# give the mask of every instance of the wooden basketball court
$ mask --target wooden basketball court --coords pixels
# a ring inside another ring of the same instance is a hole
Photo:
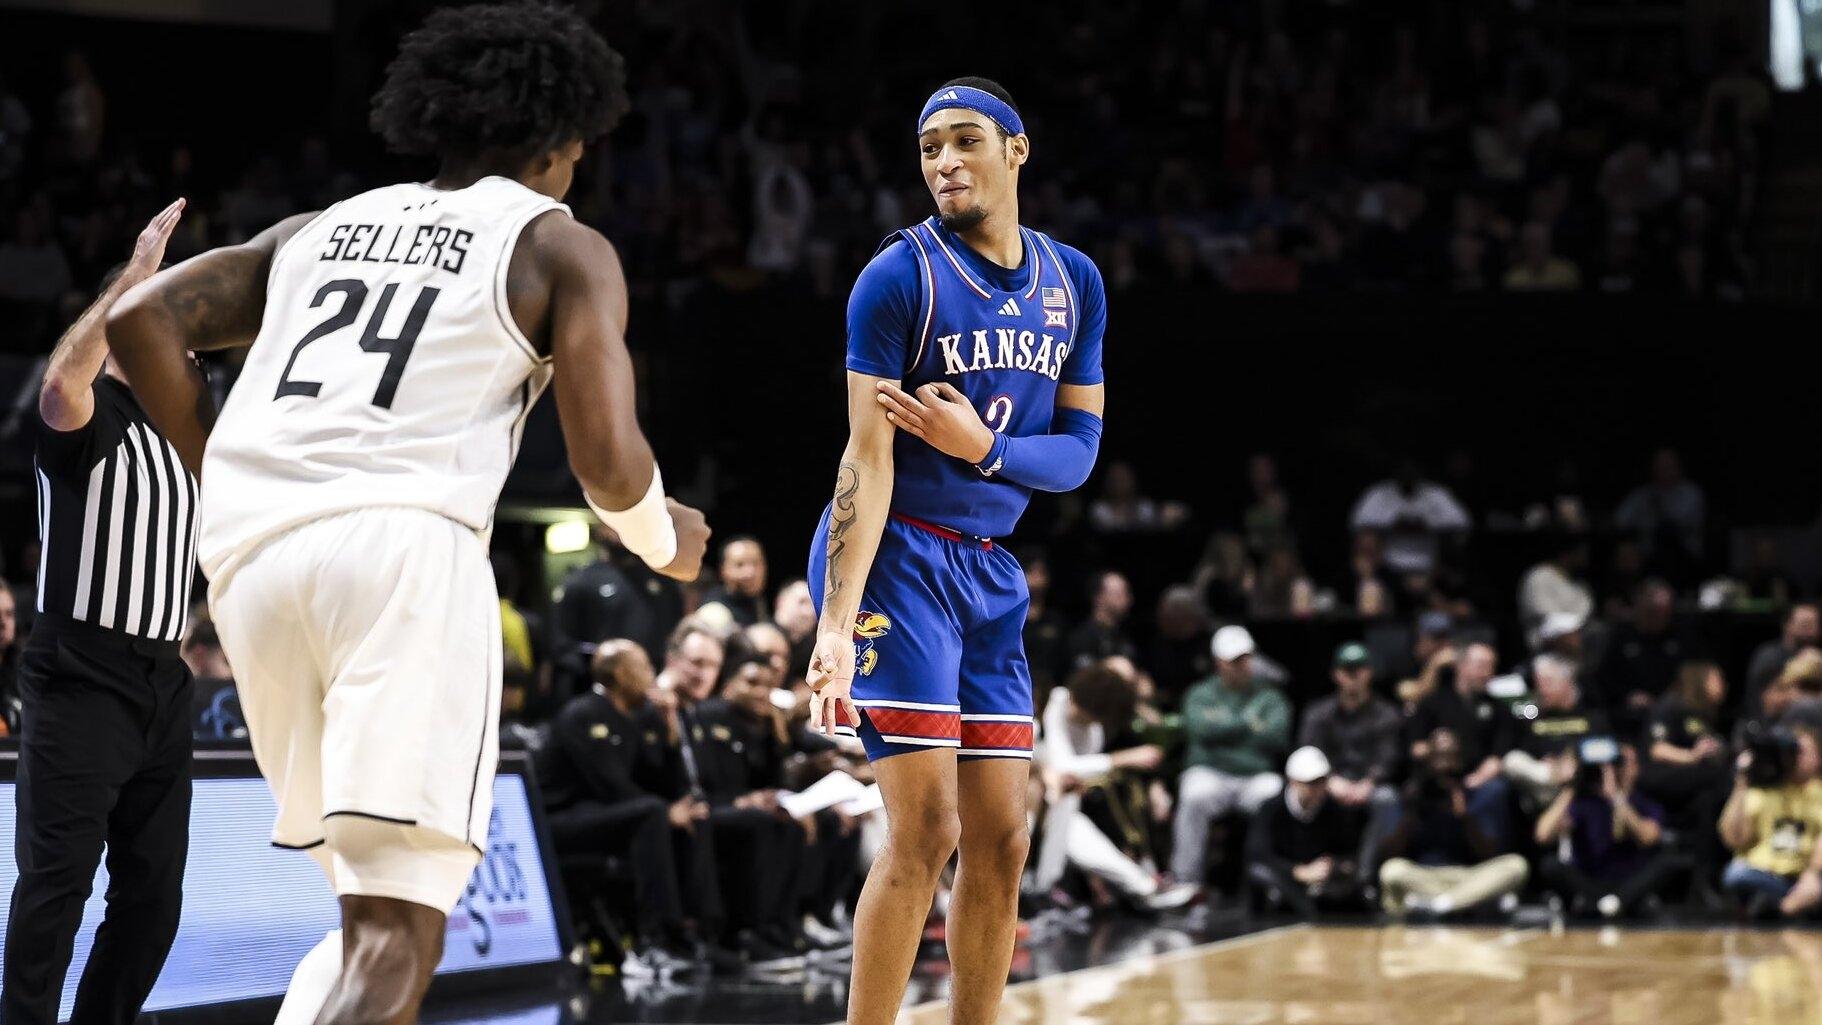
[[[1163,954],[1031,980],[1009,988],[999,1022],[1006,1025],[1382,1025],[1822,1025],[1822,934],[1814,932],[1595,930],[1552,931],[1487,928],[1328,928],[1293,926]],[[947,1022],[946,1004],[931,1003],[907,1010],[900,1019],[908,1025]]]

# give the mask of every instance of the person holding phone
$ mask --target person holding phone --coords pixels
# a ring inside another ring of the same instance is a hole
[[[1583,740],[1573,756],[1576,761],[1575,785],[1564,788],[1544,811],[1535,828],[1535,841],[1547,851],[1538,868],[1541,878],[1575,915],[1597,915],[1610,919],[1657,908],[1662,890],[1689,865],[1689,858],[1666,842],[1664,807],[1635,789],[1640,772],[1637,748],[1606,736]]]

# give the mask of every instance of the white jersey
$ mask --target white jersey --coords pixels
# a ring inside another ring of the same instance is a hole
[[[569,208],[512,180],[491,176],[461,190],[440,190],[412,182],[356,195],[327,209],[286,242],[273,257],[262,327],[210,437],[203,462],[199,562],[215,580],[266,539],[302,523],[355,508],[399,505],[432,510],[479,532],[488,531],[504,480],[515,458],[525,418],[551,377],[551,369],[511,319],[505,283],[514,244],[525,226],[542,212]]]

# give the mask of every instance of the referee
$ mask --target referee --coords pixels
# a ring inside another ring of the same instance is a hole
[[[76,993],[72,1025],[127,1025],[136,1018],[162,967],[178,927],[190,812],[190,715],[192,678],[178,654],[193,573],[198,488],[167,441],[153,428],[109,356],[103,327],[113,301],[157,270],[184,203],[179,199],[142,231],[130,260],[62,339],[51,356],[40,396],[41,423],[35,459],[41,553],[36,626],[20,661],[18,681],[23,702],[17,782],[16,855],[19,875],[10,904],[0,996],[0,1024],[55,1025],[76,931],[105,843],[109,876],[107,910]]]

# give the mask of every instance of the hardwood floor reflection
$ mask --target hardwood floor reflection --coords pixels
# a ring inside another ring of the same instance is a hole
[[[1289,928],[1035,980],[1010,987],[1000,1019],[1002,1025],[1373,1025],[1391,1022],[1438,1025],[1822,1025],[1822,935],[1816,932],[1575,930],[1563,932],[1441,928]],[[947,1021],[947,1005],[935,1003],[908,1010],[900,1017],[904,1025],[932,1025]]]

